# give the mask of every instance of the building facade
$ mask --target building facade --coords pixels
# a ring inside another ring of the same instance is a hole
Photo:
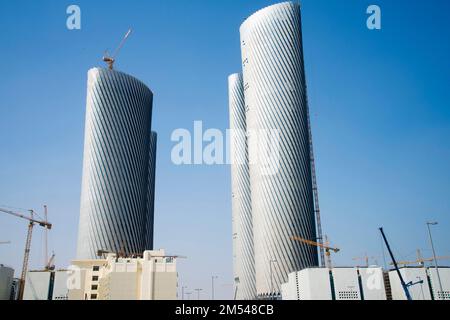
[[[177,300],[177,295],[178,277],[176,267],[176,258],[165,256],[164,250],[158,250],[156,251],[145,251],[142,258],[125,258],[117,257],[116,254],[108,254],[104,259],[88,260],[77,260],[72,263],[71,287],[69,291],[69,300]]]
[[[233,261],[235,292],[237,300],[251,300],[256,298],[256,291],[253,236],[253,224],[251,206],[250,181],[249,171],[247,139],[246,130],[246,117],[243,80],[242,74],[233,74],[228,77],[229,99],[230,127],[231,131],[230,149],[231,153],[232,207],[233,241]]]
[[[0,300],[10,300],[11,296],[11,292],[13,287],[14,271],[12,268],[0,264]]]
[[[59,301],[68,299],[69,288],[68,283],[69,272],[66,270],[40,270],[36,271],[31,271],[27,273],[25,284],[24,295],[23,300],[57,300]]]
[[[153,220],[153,212],[149,212],[149,161],[151,150],[151,123],[153,94],[142,82],[133,77],[121,72],[100,68],[92,68],[88,73],[84,154],[81,201],[77,255],[78,259],[92,259],[96,257],[99,250],[103,250],[128,254],[145,251],[154,230],[149,230],[147,221]]]
[[[381,267],[371,266],[372,267],[344,268],[309,268],[289,274],[288,281],[282,285],[282,300],[403,300],[407,299],[396,270],[384,271]],[[442,286],[441,292],[435,268],[415,267],[404,267],[399,270],[408,288],[409,293],[413,301],[422,300],[450,300],[450,267],[438,267]]]
[[[25,281],[25,286],[24,291],[23,300],[52,300],[52,286],[53,276],[52,272],[48,271],[31,271],[27,273]]]
[[[243,74],[243,81],[248,139],[249,168],[254,244],[255,267],[257,295],[261,298],[280,294],[281,284],[287,281],[289,273],[309,267],[318,266],[317,248],[309,245],[293,242],[289,237],[296,236],[316,241],[316,229],[313,198],[308,125],[308,110],[303,55],[300,8],[297,2],[285,2],[264,8],[248,18],[240,27]]]

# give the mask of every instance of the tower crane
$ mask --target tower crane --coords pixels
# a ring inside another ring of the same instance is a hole
[[[27,220],[29,222],[24,255],[21,275],[20,279],[19,294],[19,300],[22,300],[24,291],[25,279],[27,273],[29,257],[31,245],[32,233],[34,225],[37,224],[42,227],[49,230],[52,228],[52,224],[46,221],[42,221],[34,219],[34,210],[29,210],[31,216],[27,216],[23,214],[11,211],[6,209],[0,208],[0,212],[1,212],[23,219]]]
[[[372,259],[374,260],[376,266],[377,265],[378,265],[377,257],[374,256],[370,257],[366,254],[364,256],[360,257],[355,257],[351,259],[354,261],[364,261],[365,263],[365,267],[369,267],[370,263],[369,260]]]
[[[418,249],[417,252],[417,260],[411,261],[398,261],[397,263],[398,265],[402,265],[404,266],[414,264],[418,264],[422,267],[426,266],[425,265],[425,262],[430,262],[434,261],[434,258],[423,258],[421,254],[420,249]],[[436,260],[450,260],[450,256],[439,256],[441,257],[436,257]],[[393,265],[393,263],[390,263],[390,265]]]
[[[112,56],[109,56],[107,52],[106,51],[104,57],[103,55],[103,60],[108,66],[110,70],[113,70],[113,66],[116,58],[118,54],[124,45],[128,38],[131,34],[132,33],[132,29],[129,29],[127,33],[125,35],[121,42],[117,48],[114,52]]]
[[[331,247],[329,242],[327,236],[325,236],[325,241],[324,243],[320,243],[315,241],[310,240],[295,236],[291,236],[291,240],[302,242],[309,245],[314,246],[321,248],[325,250],[325,254],[328,267],[328,268],[332,269],[331,256],[331,251],[335,252],[336,253],[340,251],[340,249],[339,248]]]

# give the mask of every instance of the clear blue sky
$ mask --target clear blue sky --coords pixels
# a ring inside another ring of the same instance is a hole
[[[118,58],[116,68],[138,77],[155,93],[153,127],[159,133],[155,238],[156,246],[189,257],[179,263],[181,285],[204,289],[205,295],[210,295],[210,274],[220,275],[217,285],[217,297],[230,298],[232,290],[230,172],[227,166],[176,167],[170,162],[171,134],[175,128],[193,128],[193,120],[203,120],[204,126],[225,130],[228,126],[227,75],[240,70],[239,25],[249,14],[275,1],[254,0],[250,1],[25,1],[0,1],[0,69],[2,73],[0,80],[0,205],[39,209],[42,204],[47,203],[54,228],[50,234],[50,250],[55,250],[58,267],[65,267],[75,255],[79,211],[87,69],[102,65],[101,57],[105,49],[114,49],[128,28],[133,26],[134,32]],[[448,23],[449,2],[445,0],[424,1],[388,0],[365,1],[359,0],[333,1],[303,0],[304,48],[324,230],[342,251],[334,259],[340,265],[353,265],[352,257],[367,253],[382,262],[380,239],[377,228],[384,225],[398,258],[413,259],[416,248],[422,248],[426,256],[430,255],[424,221],[434,219],[441,223],[433,230],[439,255],[450,255],[450,203],[450,27]],[[2,214],[0,218],[0,241],[11,240],[13,244],[0,246],[0,263],[10,264],[20,271],[27,223]],[[74,2],[82,9],[82,31],[66,30],[66,7]],[[382,8],[382,31],[369,31],[366,27],[366,7],[376,3]],[[43,264],[43,232],[36,227],[33,241],[31,267],[38,268]]]

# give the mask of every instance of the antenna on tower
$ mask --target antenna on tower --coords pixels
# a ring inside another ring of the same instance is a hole
[[[114,52],[112,56],[109,56],[108,52],[106,51],[103,57],[103,61],[106,63],[107,63],[109,69],[112,70],[113,70],[113,66],[116,58],[118,54],[124,45],[128,38],[131,34],[132,33],[132,29],[129,29],[127,33],[125,35],[121,42],[117,48]]]

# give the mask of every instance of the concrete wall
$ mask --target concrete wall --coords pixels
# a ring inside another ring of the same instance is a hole
[[[386,291],[383,275],[383,269],[379,267],[371,267],[369,268],[359,268],[359,272],[361,280],[362,293],[364,300],[387,300]]]
[[[68,300],[68,285],[67,281],[69,276],[67,271],[56,271],[54,274],[53,292],[52,296],[52,300]]]
[[[50,280],[51,272],[47,271],[29,271],[26,277],[24,295],[23,300],[49,300]]]
[[[154,300],[177,300],[177,272],[155,272],[154,295]]]
[[[425,268],[401,268],[400,271],[405,282],[406,283],[411,282],[415,284],[409,287],[409,292],[413,300],[431,300],[431,295],[429,287],[429,283],[426,270]],[[389,271],[389,277],[391,285],[392,295],[393,300],[405,300],[407,299],[402,286],[399,278],[396,271]],[[421,281],[424,283],[417,283]]]
[[[432,267],[428,269],[429,278],[433,296],[435,300],[450,300],[450,268],[439,268],[439,273],[441,281],[442,287],[442,291],[440,291],[440,288],[436,270]]]
[[[13,269],[2,265],[0,265],[0,300],[9,300],[11,296],[12,284],[13,283],[14,271]]]
[[[305,269],[301,271],[292,273],[288,275],[288,283],[282,284],[282,300],[332,300],[332,290],[330,281],[329,270],[324,268],[312,268],[310,269]]]
[[[335,299],[338,300],[361,300],[361,295],[359,287],[359,281],[357,272],[357,268],[333,268],[332,271],[334,285]]]

